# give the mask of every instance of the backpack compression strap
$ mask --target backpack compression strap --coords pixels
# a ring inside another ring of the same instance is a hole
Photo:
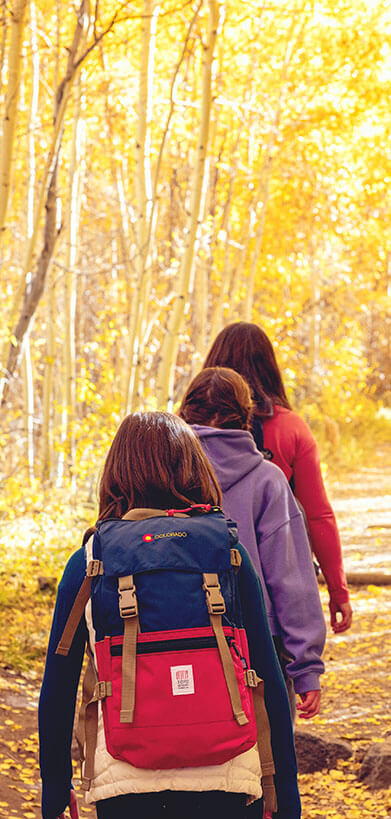
[[[233,661],[224,633],[222,625],[222,614],[226,612],[225,602],[221,590],[217,574],[204,573],[203,576],[204,583],[203,588],[206,593],[206,599],[209,615],[211,625],[215,635],[226,682],[231,702],[233,713],[236,720],[239,725],[244,725],[248,723],[248,719],[242,708],[242,704],[237,680]]]
[[[118,577],[118,583],[119,603],[120,615],[124,622],[124,631],[122,661],[122,685],[121,700],[120,723],[132,723],[134,714],[135,700],[136,670],[136,657],[137,635],[139,631],[138,605],[136,594],[136,590],[133,579],[133,575],[122,577]]]

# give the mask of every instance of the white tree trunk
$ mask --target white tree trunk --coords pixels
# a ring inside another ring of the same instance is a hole
[[[51,144],[41,182],[40,193],[36,203],[31,237],[26,244],[26,251],[21,276],[14,300],[8,325],[9,335],[5,342],[2,353],[0,375],[0,404],[4,405],[10,381],[16,367],[20,352],[20,345],[43,291],[47,271],[55,245],[57,235],[49,238],[47,230],[50,224],[56,233],[56,219],[52,220],[53,207],[51,203],[55,194],[54,185],[61,141],[63,124],[66,106],[70,96],[77,68],[77,58],[86,40],[90,21],[89,0],[82,0],[72,43],[69,53],[66,73],[56,92],[56,110]],[[37,270],[30,282],[27,281],[31,268],[39,231],[42,213],[46,207],[45,235],[44,246],[37,264]]]
[[[2,136],[0,148],[0,239],[4,232],[9,199],[13,159],[13,154],[17,116],[17,109],[20,87],[21,61],[25,15],[28,0],[15,0],[11,12],[11,37],[8,61],[8,80],[5,104],[5,110],[2,125]]]
[[[3,81],[3,74],[5,59],[7,40],[8,25],[7,16],[7,5],[6,0],[0,0],[0,22],[1,28],[0,51],[0,98],[1,100]]]
[[[78,239],[84,166],[82,160],[85,142],[85,124],[81,116],[81,84],[79,71],[75,89],[75,100],[68,193],[68,204],[65,265],[65,332],[64,355],[65,384],[64,393],[64,415],[63,444],[65,451],[65,459],[67,470],[71,476],[72,488],[76,489],[74,470],[75,442],[74,427],[76,407],[76,362],[75,328],[76,314],[76,268],[78,249]]]
[[[134,314],[129,316],[128,347],[128,358],[129,364],[125,382],[124,406],[125,412],[132,411],[143,403],[139,393],[140,375],[144,345],[144,336],[146,328],[147,300],[150,284],[150,246],[153,229],[151,224],[152,214],[152,182],[150,160],[150,126],[152,115],[152,96],[156,27],[159,10],[153,8],[153,0],[143,0],[143,18],[141,40],[141,58],[140,65],[135,157],[136,227],[136,255],[135,264],[137,281],[132,309]]]
[[[202,93],[201,104],[201,117],[195,163],[192,181],[190,214],[186,231],[185,244],[178,276],[178,286],[162,347],[157,380],[157,390],[158,406],[163,407],[172,406],[174,394],[175,367],[179,344],[179,337],[184,317],[192,273],[194,256],[199,226],[199,218],[205,170],[205,163],[207,154],[212,96],[212,67],[219,20],[219,5],[218,0],[209,0],[208,34],[203,59]]]
[[[23,347],[23,375],[24,397],[24,418],[26,449],[26,458],[27,468],[30,484],[34,479],[34,386],[32,366],[29,333],[27,332],[24,338]]]

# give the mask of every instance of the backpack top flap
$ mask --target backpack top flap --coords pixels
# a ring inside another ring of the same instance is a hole
[[[118,578],[133,575],[136,588],[141,631],[151,631],[208,626],[209,619],[203,582],[203,573],[214,573],[218,575],[226,606],[225,623],[236,622],[239,626],[241,618],[235,571],[231,564],[231,547],[236,538],[232,523],[228,524],[222,512],[212,512],[196,517],[179,518],[162,516],[140,520],[125,520],[113,519],[100,522],[93,541],[93,558],[103,562],[103,575],[93,579],[91,599],[93,620],[98,640],[107,635],[117,635],[123,633],[123,622],[119,614],[118,591]]]
[[[179,518],[165,516],[150,518],[146,520],[128,520],[108,519],[98,524],[98,534],[94,539],[94,558],[102,560],[105,577],[116,577],[160,570],[202,573],[206,572],[225,573],[231,569],[230,537],[226,521],[221,511],[195,517]]]

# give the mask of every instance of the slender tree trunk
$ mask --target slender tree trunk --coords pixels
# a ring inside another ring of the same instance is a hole
[[[136,217],[136,256],[135,263],[137,282],[135,297],[132,307],[133,311],[129,318],[128,343],[128,370],[125,377],[124,408],[126,413],[133,410],[142,403],[139,391],[140,373],[144,343],[143,334],[145,330],[150,272],[150,259],[149,250],[152,232],[149,227],[152,213],[152,182],[150,162],[150,125],[152,114],[152,90],[154,63],[156,27],[158,14],[158,9],[153,10],[153,0],[144,0],[141,42],[141,59],[140,64],[136,138],[135,165]]]
[[[80,115],[81,111],[81,84],[79,71],[75,91],[75,103],[69,176],[67,232],[67,243],[65,261],[66,270],[65,275],[65,332],[64,355],[65,384],[64,395],[64,442],[66,467],[72,478],[72,488],[76,489],[73,471],[75,451],[75,441],[74,428],[76,404],[76,356],[75,333],[76,305],[76,273],[75,268],[77,260],[79,222],[80,218],[83,168],[81,159],[84,148],[85,138],[85,127]]]
[[[192,374],[194,376],[200,367],[206,351],[207,325],[208,312],[209,272],[209,255],[211,248],[205,243],[194,267],[195,272],[194,280],[193,314],[194,336],[194,353],[192,357]],[[202,226],[209,213],[209,193],[211,189],[209,167],[209,159],[207,159],[205,165],[204,181],[200,207],[200,217],[199,221]]]
[[[57,237],[56,220],[51,219],[56,207],[51,204],[55,198],[55,184],[65,110],[71,91],[76,71],[77,57],[86,40],[90,20],[89,7],[89,0],[82,0],[72,43],[68,56],[68,66],[64,77],[57,89],[56,98],[56,110],[51,144],[41,182],[40,193],[36,203],[32,233],[27,245],[20,282],[14,298],[9,324],[10,336],[5,342],[1,361],[0,402],[4,407],[10,381],[18,362],[21,342],[42,294],[47,271],[55,245]],[[44,208],[46,208],[45,237],[44,246],[38,261],[37,269],[30,282],[25,283],[29,274],[38,237],[41,217]],[[49,225],[53,226],[55,234],[53,238],[48,236],[47,232]]]
[[[53,409],[53,383],[56,348],[55,337],[56,315],[56,293],[55,288],[56,284],[51,264],[47,274],[48,283],[47,290],[48,295],[46,313],[47,328],[46,341],[46,354],[44,362],[43,411],[41,442],[42,458],[42,479],[45,485],[50,485],[52,468],[51,457],[51,419],[54,415]],[[56,39],[54,59],[54,87],[58,87],[59,71],[60,49],[61,30],[60,0],[56,0]]]
[[[230,218],[233,199],[233,191],[236,175],[238,163],[238,157],[237,152],[240,140],[240,131],[239,129],[235,144],[233,148],[230,165],[230,174],[228,191],[225,200],[219,233],[224,237],[224,254],[220,280],[220,284],[216,301],[214,302],[210,325],[210,331],[209,339],[212,343],[222,327],[224,319],[224,308],[228,298],[231,278],[229,264],[230,240]]]
[[[319,308],[320,290],[320,280],[318,264],[314,256],[314,249],[310,254],[310,270],[311,292],[312,309],[310,319],[309,348],[309,357],[310,371],[308,380],[307,395],[314,395],[313,391],[316,385],[316,376],[319,364],[320,348],[320,337],[321,313]]]
[[[50,433],[50,425],[52,413],[53,397],[53,384],[55,357],[55,335],[56,313],[56,302],[55,281],[51,267],[48,276],[47,332],[44,382],[43,393],[43,411],[42,434],[42,479],[45,484],[49,484],[51,479],[51,456]]]
[[[34,386],[32,366],[29,333],[25,334],[23,345],[23,377],[25,415],[24,413],[26,448],[26,460],[29,479],[31,484],[34,479]]]
[[[21,60],[25,16],[28,0],[14,0],[11,12],[11,37],[8,61],[8,81],[5,104],[5,111],[2,126],[2,136],[0,150],[0,239],[4,234],[10,190],[13,161],[13,155],[17,117],[17,108],[20,88]]]
[[[33,228],[32,221],[34,209],[36,170],[35,143],[35,128],[38,109],[39,93],[39,56],[37,38],[36,15],[34,0],[32,0],[30,7],[30,34],[31,68],[32,83],[28,124],[27,157],[28,175],[27,198],[27,218],[26,233],[29,238]],[[25,417],[26,460],[28,467],[28,471],[30,482],[34,480],[34,428],[33,424],[34,410],[34,384],[32,371],[31,350],[29,332],[27,332],[23,344],[23,373]]]
[[[0,24],[1,28],[0,45],[0,100],[2,93],[2,88],[3,72],[5,59],[7,40],[8,23],[7,20],[7,4],[6,0],[0,0]]]
[[[13,343],[11,343],[6,368],[6,373],[13,373],[16,367],[19,358],[22,341],[41,297],[47,272],[55,247],[59,232],[56,227],[56,189],[57,165],[53,172],[47,198],[44,238],[44,246],[38,262],[36,273],[26,289],[24,296],[22,308],[19,318],[14,330]],[[3,405],[6,400],[9,381],[7,381],[3,391]]]
[[[212,64],[219,20],[219,5],[218,0],[209,0],[208,32],[203,61],[201,116],[197,149],[191,189],[191,201],[190,214],[186,232],[185,242],[180,269],[178,275],[179,283],[162,347],[157,380],[157,395],[159,407],[172,406],[174,393],[175,367],[179,344],[179,336],[185,312],[187,298],[192,274],[194,254],[199,228],[199,218],[205,170],[205,164],[208,147],[210,116],[212,100]]]

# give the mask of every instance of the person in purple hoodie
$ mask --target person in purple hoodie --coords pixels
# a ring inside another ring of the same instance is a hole
[[[301,698],[296,707],[303,719],[310,719],[320,712],[320,677],[325,670],[321,657],[325,641],[326,629],[308,540],[302,515],[282,471],[264,458],[257,448],[250,432],[253,407],[250,389],[244,379],[236,372],[228,368],[214,367],[202,370],[192,381],[183,399],[178,414],[191,425],[213,467],[223,493],[223,506],[225,514],[237,522],[240,542],[246,547],[262,585],[270,628],[287,684],[293,715],[297,693]]]

